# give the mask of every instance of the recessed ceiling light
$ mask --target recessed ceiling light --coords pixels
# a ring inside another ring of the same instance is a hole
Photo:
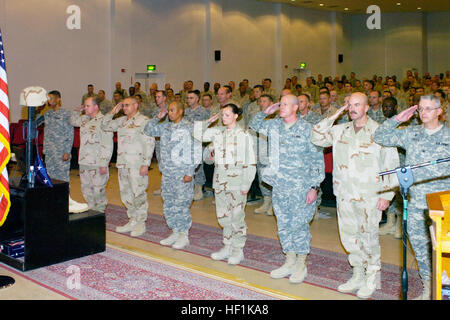
[[[400,6],[402,4],[399,2],[398,1],[397,6]]]
[[[323,6],[325,5],[321,3],[320,5],[319,3],[319,6]]]
[[[421,7],[417,7],[418,11],[419,10],[423,9]]]
[[[348,11],[350,9],[348,8],[344,8],[345,11]]]

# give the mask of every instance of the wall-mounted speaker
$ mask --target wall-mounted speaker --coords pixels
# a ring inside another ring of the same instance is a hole
[[[343,54],[339,54],[338,57],[338,62],[341,63],[343,62]]]
[[[216,50],[215,49],[214,54],[215,61],[220,61],[221,59],[221,52],[220,50]]]

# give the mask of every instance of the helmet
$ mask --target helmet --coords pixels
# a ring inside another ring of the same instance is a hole
[[[21,91],[20,96],[20,105],[23,106],[34,107],[38,107],[43,105],[46,104],[46,103],[48,99],[47,92],[44,88],[37,86],[33,86],[25,88]]]

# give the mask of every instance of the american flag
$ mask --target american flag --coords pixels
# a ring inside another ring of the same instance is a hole
[[[0,170],[1,174],[0,179],[0,226],[2,226],[6,218],[10,208],[10,196],[8,172],[6,167],[10,159],[11,154],[10,147],[9,122],[9,105],[8,86],[4,50],[3,45],[2,33],[0,29]]]

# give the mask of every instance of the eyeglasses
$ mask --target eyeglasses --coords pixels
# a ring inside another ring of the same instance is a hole
[[[432,110],[439,109],[439,107],[432,108],[426,107],[428,108],[420,108],[420,106],[417,110],[419,111],[417,112],[430,112]]]

